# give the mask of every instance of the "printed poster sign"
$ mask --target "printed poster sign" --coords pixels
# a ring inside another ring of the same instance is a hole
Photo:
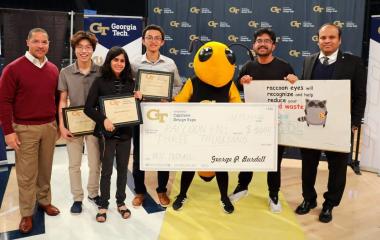
[[[350,80],[300,80],[293,84],[283,80],[269,80],[267,81],[255,80],[248,84],[244,84],[244,94],[246,102],[266,103],[277,103],[279,110],[279,144],[287,146],[300,147],[325,150],[343,152],[350,152],[351,125],[350,106]]]

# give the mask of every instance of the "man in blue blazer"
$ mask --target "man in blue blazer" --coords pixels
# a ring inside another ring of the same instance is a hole
[[[351,79],[351,118],[352,130],[357,129],[360,124],[364,113],[366,102],[366,70],[360,58],[346,53],[342,53],[339,48],[341,44],[341,29],[337,26],[331,23],[327,23],[322,25],[318,32],[318,45],[321,51],[305,58],[303,69],[302,79],[308,79],[312,80],[323,79]],[[324,194],[324,201],[322,210],[319,216],[320,221],[326,223],[332,221],[332,211],[333,207],[338,206],[342,198],[346,182],[346,178],[348,153],[325,151],[328,163],[329,173],[327,190]],[[317,194],[314,187],[321,150],[307,149],[301,149],[302,163],[302,193],[304,200],[297,208],[295,212],[300,215],[307,214],[309,211],[317,206]]]

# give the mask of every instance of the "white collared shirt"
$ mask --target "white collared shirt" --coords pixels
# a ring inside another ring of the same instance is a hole
[[[338,54],[339,49],[337,49],[334,53],[328,56],[327,56],[328,58],[328,63],[329,65],[335,62],[336,62]],[[324,58],[326,55],[324,55],[322,51],[321,51],[318,58],[319,58],[319,60],[323,65]]]
[[[35,58],[29,51],[26,51],[25,56],[29,61],[39,68],[42,68],[48,60],[46,56],[45,55],[44,60],[41,64],[39,60],[40,59]]]

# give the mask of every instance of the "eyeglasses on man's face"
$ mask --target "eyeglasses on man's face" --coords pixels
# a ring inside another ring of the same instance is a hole
[[[78,45],[77,47],[76,45],[76,50],[84,52],[92,52],[93,50],[92,46],[84,46]]]
[[[274,42],[270,39],[256,39],[255,43],[260,44],[270,44]]]
[[[161,36],[151,36],[149,35],[145,37],[145,40],[152,41],[161,41],[162,40]]]

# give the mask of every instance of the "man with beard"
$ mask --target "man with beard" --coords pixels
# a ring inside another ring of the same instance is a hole
[[[298,79],[289,63],[277,57],[273,56],[273,52],[276,47],[276,38],[275,33],[270,29],[264,28],[254,32],[253,49],[257,57],[252,61],[247,62],[242,68],[239,74],[237,86],[241,89],[243,84],[248,84],[253,80],[276,80],[283,79],[293,83],[298,80]],[[278,196],[281,183],[281,176],[280,167],[284,150],[284,146],[278,146],[278,166],[276,172],[268,172],[267,178],[267,182],[269,190],[269,207],[272,212],[279,213],[282,209]],[[240,172],[239,177],[238,184],[234,192],[230,196],[231,201],[237,201],[242,197],[248,195],[248,185],[252,179],[253,173],[251,172]]]

